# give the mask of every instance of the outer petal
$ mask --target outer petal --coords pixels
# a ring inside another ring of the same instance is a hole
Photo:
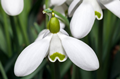
[[[1,3],[4,10],[8,15],[18,15],[20,12],[21,14],[21,12],[23,9],[24,4],[23,0],[1,0]]]
[[[78,38],[82,38],[86,36],[90,31],[93,25],[95,18],[95,14],[93,9],[91,5],[87,3],[82,3],[77,9],[74,14],[71,21],[70,26],[71,32],[74,37]]]
[[[79,5],[80,0],[73,0],[73,1],[70,5],[68,9],[68,13],[69,17],[71,17],[76,9]]]
[[[74,64],[83,69],[88,71],[92,71],[98,69],[99,68],[99,64],[96,54],[94,52],[88,45],[81,41],[77,39],[64,35],[59,33],[59,36],[62,42],[62,44],[65,50],[67,55]]]
[[[66,0],[49,0],[51,1],[51,5],[55,5],[58,6],[63,4]]]
[[[19,56],[15,64],[14,72],[16,76],[25,76],[30,74],[40,65],[44,58],[47,52],[49,47],[49,43],[51,39],[52,35],[51,35],[47,36],[47,37],[43,39],[33,43],[24,49],[20,55]]]
[[[68,36],[70,35],[63,29],[60,29],[60,32]]]
[[[112,12],[117,16],[120,18],[120,0],[114,0],[106,4],[103,4],[104,6]]]
[[[48,32],[50,31],[47,29],[43,30],[39,33],[39,34],[36,40],[34,41],[37,41],[43,39],[44,35]]]
[[[58,11],[59,12],[63,15],[65,16],[65,12],[62,6],[57,6],[53,8],[55,9],[54,10]],[[60,28],[64,28],[65,26],[65,24],[59,20],[60,24]],[[56,17],[58,17],[57,14]]]

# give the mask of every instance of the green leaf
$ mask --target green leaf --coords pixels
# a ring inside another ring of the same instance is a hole
[[[0,48],[3,52],[4,50],[4,52],[7,56],[7,47],[6,44],[7,46],[5,39],[5,35],[4,37],[3,31],[0,25]]]

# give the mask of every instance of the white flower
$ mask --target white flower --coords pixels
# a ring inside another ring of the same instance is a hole
[[[61,31],[55,34],[49,32],[49,30],[43,30],[39,35],[35,42],[34,42],[24,49],[20,55],[19,56],[15,64],[15,66],[14,71],[16,76],[24,76],[28,75],[34,71],[41,63],[46,56],[48,56],[48,57],[51,62],[55,62],[57,59],[60,62],[64,62],[67,58],[68,57],[74,64],[83,69],[89,71],[95,70],[99,68],[99,63],[97,57],[94,52],[88,45],[81,41],[77,39],[73,38],[69,36],[68,36],[67,32],[61,29]]]
[[[99,68],[99,63],[96,54],[94,52],[88,45],[81,41],[77,39],[70,37],[67,32],[60,28],[59,20],[53,15],[49,22],[49,30],[47,29],[44,30],[39,34],[37,39],[32,44],[25,48],[19,56],[15,64],[14,72],[16,76],[24,76],[28,75],[34,71],[41,63],[46,56],[48,56],[48,58],[51,62],[55,62],[57,59],[60,62],[64,62],[67,58],[68,57],[74,64],[83,69],[86,70],[90,71],[95,70]]]
[[[100,3],[106,8],[112,12],[118,17],[120,18],[120,0],[106,0],[108,1],[104,0],[99,0]]]
[[[22,12],[24,4],[24,1],[22,0],[1,0],[1,3],[4,10],[8,15],[13,15],[11,16],[17,15]]]
[[[101,20],[103,17],[102,9],[97,1],[98,0],[73,0],[73,1],[70,5],[68,11],[69,16],[72,16],[73,15],[72,19],[70,23],[70,28],[73,36],[77,38],[82,38],[86,36],[90,31],[91,30],[95,20],[95,16],[98,20]],[[120,1],[118,0],[113,0],[113,1],[105,3],[101,1],[100,1],[104,6],[115,14],[119,17],[120,17],[120,7],[119,9],[120,5]]]

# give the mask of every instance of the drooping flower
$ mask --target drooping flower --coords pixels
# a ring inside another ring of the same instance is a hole
[[[95,17],[99,20],[101,20],[103,17],[102,9],[97,1],[98,0],[73,0],[73,1],[70,5],[68,11],[69,16],[72,16],[73,15],[70,25],[70,28],[73,36],[77,38],[81,38],[86,36],[90,31],[94,23],[95,19]],[[119,17],[120,17],[120,7],[119,9],[120,5],[120,1],[119,0],[115,0],[108,2],[107,3],[101,0],[99,0],[105,7],[111,11],[116,15]]]
[[[102,5],[113,13],[118,17],[120,18],[120,7],[119,9],[120,5],[120,0],[98,0]]]
[[[67,32],[62,29],[60,29],[60,27],[58,19],[54,17],[53,16],[50,20],[49,25],[49,30],[47,29],[43,30],[38,36],[38,37],[34,42],[24,49],[17,59],[16,63],[15,64],[14,72],[16,76],[24,76],[28,75],[34,71],[41,63],[46,56],[48,56],[48,58],[51,62],[55,62],[57,59],[60,62],[64,62],[67,58],[68,57],[74,64],[83,69],[89,71],[95,70],[99,68],[99,63],[96,55],[94,51],[88,45],[81,41],[77,39],[70,37]]]
[[[22,0],[1,0],[1,3],[4,10],[8,15],[10,15],[14,16],[20,14],[22,12],[24,4],[24,1]]]

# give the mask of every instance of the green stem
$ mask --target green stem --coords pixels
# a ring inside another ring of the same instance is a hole
[[[45,0],[45,5],[46,9],[49,8],[49,0]],[[46,28],[49,20],[49,17],[46,13],[45,19],[46,21],[46,26],[45,24]]]
[[[3,15],[4,27],[5,34],[6,38],[7,45],[8,55],[10,58],[12,55],[12,51],[11,48],[12,50],[11,45],[11,41],[9,31],[9,26],[7,20],[7,16],[2,10]]]
[[[16,45],[16,47],[17,49],[19,45],[17,32],[16,28],[17,30],[15,23],[15,17],[10,16],[11,27],[12,27],[13,32],[14,36],[12,40],[13,40],[15,45]]]
[[[4,79],[8,79],[5,73],[5,71],[2,65],[1,60],[0,62],[0,70],[2,74],[3,78]]]
[[[21,26],[21,28],[25,42],[28,46],[29,42],[27,32],[26,27],[23,21],[20,17],[21,16],[17,16],[19,17],[19,21]]]
[[[54,64],[54,79],[61,79],[60,75],[60,71],[59,62],[57,60]]]

